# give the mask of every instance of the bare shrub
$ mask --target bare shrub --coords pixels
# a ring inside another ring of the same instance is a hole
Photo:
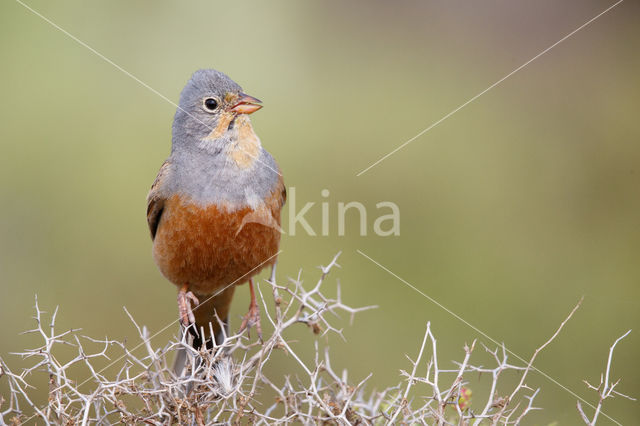
[[[318,423],[333,424],[518,424],[536,408],[533,402],[540,390],[527,387],[526,380],[536,357],[557,335],[578,307],[574,309],[547,342],[537,349],[527,365],[510,364],[505,346],[493,349],[483,347],[496,364],[492,367],[473,366],[470,361],[477,345],[476,341],[464,346],[464,358],[451,369],[441,368],[437,355],[437,341],[428,322],[416,359],[411,361],[409,371],[402,371],[403,381],[381,391],[368,391],[365,386],[368,377],[357,383],[349,383],[347,370],[338,372],[331,363],[328,347],[317,340],[308,340],[315,350],[314,359],[305,361],[294,351],[284,335],[285,331],[302,324],[316,334],[336,333],[341,336],[341,330],[336,324],[340,314],[354,315],[372,307],[352,308],[342,302],[339,287],[334,297],[324,295],[323,285],[330,271],[337,266],[337,256],[326,266],[321,268],[320,277],[311,289],[305,289],[300,275],[286,286],[267,281],[270,294],[266,295],[258,288],[263,307],[263,322],[272,325],[263,342],[249,339],[246,332],[228,336],[222,344],[209,351],[192,349],[186,335],[175,337],[162,348],[152,347],[148,328],[136,325],[141,342],[133,348],[114,340],[88,338],[75,331],[55,332],[56,311],[47,319],[36,302],[36,327],[28,332],[39,334],[43,345],[18,354],[32,363],[19,373],[14,373],[0,358],[0,379],[8,382],[9,394],[0,398],[0,424],[22,424],[36,419],[47,424],[193,424],[198,425],[223,423],[244,424]],[[490,377],[489,392],[485,401],[471,401],[466,377],[480,373]],[[269,367],[275,351],[283,351],[297,366],[297,375],[275,376]],[[35,376],[46,374],[49,382],[48,401],[43,407],[35,403],[32,395],[37,389],[30,384]],[[589,385],[600,393],[600,399],[593,420],[589,421],[578,403],[578,409],[588,424],[595,424],[603,401],[617,393],[609,382],[608,366],[606,378],[597,388]],[[519,378],[517,385],[507,394],[498,394],[498,384],[506,371],[515,372]],[[187,356],[187,368],[178,375],[170,367],[170,359],[183,350]],[[106,360],[118,371],[108,376],[106,367],[97,367]],[[74,354],[63,359],[58,353],[60,348],[72,349]],[[267,391],[276,397],[267,404],[259,397]],[[78,371],[87,371],[88,379],[77,382]],[[145,349],[142,355],[134,354],[139,347]],[[88,383],[88,390],[79,390]],[[98,345],[100,350],[89,351]]]

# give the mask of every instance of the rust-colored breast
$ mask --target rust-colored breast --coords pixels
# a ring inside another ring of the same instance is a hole
[[[210,295],[233,283],[238,284],[244,283],[264,267],[273,264],[279,248],[281,196],[280,191],[275,191],[267,202],[255,210],[249,207],[231,211],[224,206],[213,205],[204,207],[176,194],[165,201],[163,212],[154,241],[153,252],[155,260],[163,274],[176,285],[188,284],[190,290],[199,295]]]

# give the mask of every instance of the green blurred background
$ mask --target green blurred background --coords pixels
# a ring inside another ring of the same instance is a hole
[[[187,5],[163,1],[53,2],[30,0],[29,5],[175,102],[190,73],[205,66],[223,70],[266,106],[251,118],[264,146],[278,159],[288,186],[296,186],[297,205],[316,202],[307,218],[316,230],[320,230],[320,201],[330,202],[331,236],[284,236],[278,272],[281,281],[302,269],[307,280],[317,280],[317,268],[341,250],[339,277],[345,301],[354,306],[376,304],[380,308],[359,315],[351,328],[344,317],[346,343],[330,336],[335,368],[349,367],[351,380],[358,381],[373,371],[369,389],[399,382],[399,369],[408,367],[405,353],[414,357],[429,319],[439,340],[441,363],[462,358],[462,345],[481,336],[357,253],[359,249],[525,358],[550,335],[583,294],[584,304],[556,341],[540,355],[536,366],[591,402],[597,400],[581,380],[597,381],[613,339],[638,325],[640,286],[640,5],[628,0],[359,178],[355,174],[613,4],[605,1],[367,2],[192,2]],[[0,112],[0,355],[13,365],[22,365],[11,353],[36,344],[34,339],[17,333],[31,327],[35,293],[48,310],[60,304],[59,329],[82,327],[84,335],[135,340],[136,333],[122,310],[124,305],[154,332],[176,318],[175,289],[155,269],[145,217],[145,196],[168,151],[174,107],[12,0],[0,4],[1,93]],[[393,237],[360,236],[354,214],[344,237],[337,236],[337,202],[359,201],[368,207],[371,232],[378,201],[394,201],[401,209],[401,236]],[[527,383],[543,387],[529,424],[578,424],[575,397],[535,373]],[[621,392],[640,397],[640,341],[636,330],[617,347],[613,370]],[[640,420],[639,403],[618,399],[606,403],[604,412],[626,425]],[[247,287],[240,287],[233,305],[232,326],[237,326],[248,302]],[[300,329],[296,346],[309,360],[312,334]],[[290,360],[282,356],[271,367],[288,373]],[[153,342],[160,346],[176,331],[172,328]],[[46,381],[39,397],[46,398]],[[327,200],[319,194],[329,188]]]

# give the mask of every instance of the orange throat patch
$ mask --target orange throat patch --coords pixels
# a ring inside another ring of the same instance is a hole
[[[234,128],[236,135],[235,142],[229,145],[225,153],[242,169],[250,168],[258,158],[261,148],[260,140],[254,131],[249,118],[246,114],[240,114],[236,115],[230,112],[225,112],[221,114],[216,127],[206,138],[208,140],[214,140],[222,137],[229,127],[231,121],[235,119]]]
[[[239,114],[236,119],[235,125],[237,129],[237,139],[236,143],[229,147],[228,154],[236,163],[241,168],[250,168],[259,156],[261,146],[260,141],[254,131],[248,116],[244,114]]]

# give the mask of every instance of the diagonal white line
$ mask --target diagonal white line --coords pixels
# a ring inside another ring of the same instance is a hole
[[[502,344],[455,313],[416,287],[358,249],[356,249],[356,252],[388,273],[427,299],[481,335],[495,344],[502,347]],[[531,365],[531,369],[534,370],[550,381],[558,386],[585,404],[594,409],[597,409],[594,405],[590,403],[570,389],[560,383],[546,373]],[[508,349],[505,346],[505,350],[510,354],[522,362],[528,365],[528,361],[522,357]],[[602,412],[600,413],[616,424],[621,425],[619,422]]]
[[[15,0],[15,1],[34,14],[64,34],[93,53],[97,56],[117,69],[135,81],[161,98],[211,130],[214,129],[194,116],[164,95],[110,59],[60,26],[20,0]],[[240,148],[245,153],[264,165],[278,175],[282,176],[280,172],[274,169],[268,164],[264,162],[252,154]]]
[[[441,123],[498,85],[542,56],[590,24],[623,2],[625,0],[620,0],[565,36],[530,59],[485,89],[444,116],[405,142],[364,169],[357,173],[356,177],[360,176],[386,159],[397,152]]]

